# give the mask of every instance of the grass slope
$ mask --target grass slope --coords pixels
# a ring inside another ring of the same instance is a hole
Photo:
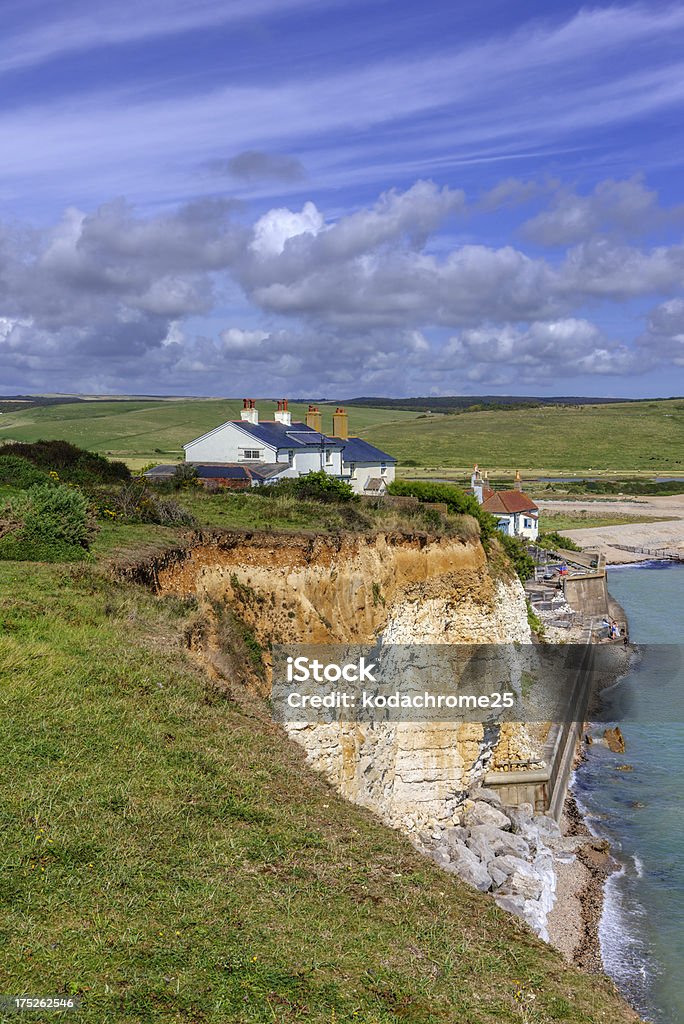
[[[571,408],[551,407],[526,410],[477,412],[454,416],[423,417],[411,423],[372,426],[364,433],[368,440],[402,459],[410,459],[422,466],[456,467],[465,468],[477,463],[491,470],[543,469],[552,474],[594,470],[674,472],[684,475],[684,400],[672,400]]]
[[[182,399],[151,401],[96,401],[44,407],[0,415],[0,442],[7,440],[31,441],[57,438],[66,440],[85,448],[139,464],[156,459],[172,461],[183,457],[182,445],[229,419],[239,419],[242,400],[212,400]],[[369,427],[395,422],[399,424],[416,419],[414,412],[354,408],[350,413],[350,431],[362,433]],[[275,406],[271,401],[264,400],[257,403],[262,419],[272,419]],[[333,406],[319,406],[323,416],[323,430],[332,431]],[[290,406],[294,420],[303,420],[307,406],[294,403]]]
[[[601,980],[580,974],[487,898],[420,857],[403,838],[343,799],[305,766],[303,754],[270,720],[265,706],[217,692],[188,660],[179,641],[189,610],[176,600],[160,600],[132,585],[112,585],[96,566],[66,567],[5,563],[0,566],[0,667],[3,722],[0,810],[1,992],[40,994],[79,993],[84,1001],[76,1019],[83,1024],[126,1022],[369,1024],[549,1024],[611,1024],[635,1019]],[[38,1024],[54,1018],[32,1013]]]

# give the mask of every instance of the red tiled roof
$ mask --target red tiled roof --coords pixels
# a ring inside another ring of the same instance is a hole
[[[509,514],[538,511],[538,507],[526,493],[516,490],[503,490],[495,492],[483,502],[482,506],[484,510],[493,514],[499,514],[504,513]]]

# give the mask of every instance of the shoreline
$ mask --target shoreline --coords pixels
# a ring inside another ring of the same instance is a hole
[[[561,951],[569,962],[590,973],[602,975],[614,983],[606,971],[601,952],[600,937],[600,926],[604,909],[605,885],[608,878],[621,869],[621,865],[612,854],[609,841],[598,836],[592,831],[574,796],[571,778],[559,823],[565,840],[564,849],[567,859],[555,857],[556,885],[556,900],[548,918],[550,944]],[[584,729],[573,761],[573,774],[587,757],[587,733]],[[627,622],[624,610],[609,592],[608,599],[610,616]],[[615,675],[616,680],[627,671],[634,652],[631,646],[620,649],[620,655],[629,650],[629,656]]]

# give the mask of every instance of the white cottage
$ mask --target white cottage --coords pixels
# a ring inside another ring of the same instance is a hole
[[[338,406],[333,417],[333,437],[322,434],[321,413],[316,406],[310,405],[304,422],[292,422],[287,400],[278,401],[273,421],[260,421],[254,399],[244,399],[240,420],[228,421],[183,446],[186,461],[196,465],[206,464],[243,465],[254,470],[254,480],[271,483],[283,478],[301,476],[313,471],[323,471],[348,482],[357,494],[379,494],[394,479],[396,459],[359,438],[348,436],[348,417],[345,410]]]
[[[536,540],[539,530],[539,510],[535,502],[523,491],[520,473],[516,472],[514,488],[510,490],[492,490],[489,486],[486,474],[481,475],[476,464],[471,480],[473,492],[484,510],[490,513],[497,521],[497,528],[509,536],[515,536],[530,540]]]

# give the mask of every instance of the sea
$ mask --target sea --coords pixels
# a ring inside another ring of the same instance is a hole
[[[643,646],[626,675],[606,694],[609,709],[604,717],[618,723],[626,742],[625,754],[614,754],[598,743],[588,747],[588,757],[574,774],[573,793],[592,831],[609,840],[620,867],[606,882],[600,941],[605,968],[623,994],[645,1019],[660,1024],[684,1024],[684,563],[655,562],[609,568],[609,591],[624,608],[630,625],[630,639]],[[601,736],[605,723],[592,725],[594,735]]]

